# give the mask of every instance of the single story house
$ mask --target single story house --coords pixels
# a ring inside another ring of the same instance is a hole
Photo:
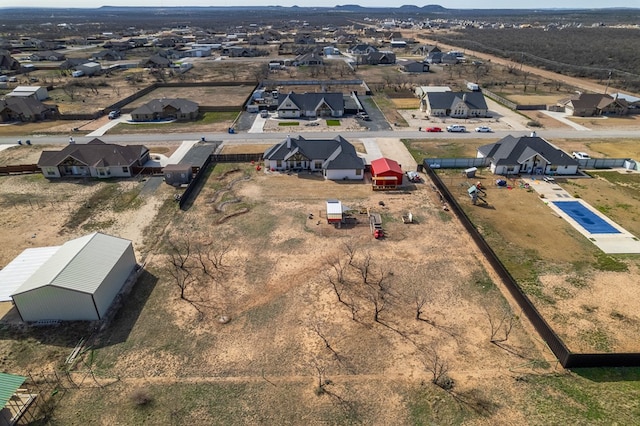
[[[449,91],[445,92],[434,92],[428,91],[421,100],[420,111],[426,111],[428,115],[433,116],[459,118],[480,117],[484,117],[488,116],[488,107],[482,92],[453,92]]]
[[[400,70],[407,73],[420,73],[429,72],[430,68],[429,64],[424,62],[411,61],[407,60],[405,61],[399,61],[398,64]]]
[[[352,54],[357,55],[364,55],[373,52],[377,52],[378,50],[376,47],[368,44],[356,44],[358,45],[351,46],[347,51]]]
[[[396,54],[391,51],[374,51],[376,52],[371,52],[361,55],[357,55],[357,64],[380,65],[388,65],[396,63]]]
[[[48,51],[37,51],[27,57],[31,61],[61,61],[65,60],[65,56],[62,52]]]
[[[0,102],[0,122],[10,122],[15,121],[30,122],[54,118],[59,114],[57,105],[47,105],[36,99],[28,97],[8,97]]]
[[[576,175],[578,168],[578,162],[572,156],[557,148],[544,139],[533,134],[530,136],[516,137],[509,135],[495,143],[484,145],[477,149],[477,158],[487,158],[490,162],[490,169],[492,173],[500,175],[519,174],[554,175]]]
[[[579,93],[558,101],[558,106],[563,107],[565,111],[573,116],[579,116],[584,117],[606,115],[624,115],[628,114],[628,102],[624,99],[605,94],[591,94]]]
[[[343,117],[345,107],[342,93],[304,93],[300,94],[292,92],[287,95],[278,97],[278,105],[277,109],[278,117],[283,118],[314,117]]]
[[[46,178],[75,177],[96,177],[100,178],[119,177],[132,177],[132,167],[143,166],[149,159],[149,150],[143,145],[125,145],[107,144],[97,138],[86,144],[70,144],[60,151],[43,151],[37,164]]]
[[[148,58],[143,60],[139,63],[140,67],[145,68],[167,68],[171,65],[171,61],[165,57],[155,54]]]
[[[396,189],[397,187],[402,185],[403,179],[403,173],[400,165],[394,160],[382,157],[382,158],[371,161],[371,172],[373,189],[377,190]]]
[[[296,57],[293,63],[297,66],[319,66],[324,65],[324,61],[320,54],[314,51],[309,53],[303,54]]]
[[[263,155],[265,170],[280,171],[295,170],[318,171],[322,172],[325,179],[330,180],[364,180],[365,160],[358,156],[354,146],[340,136],[333,139],[309,140],[305,139],[301,136],[294,138],[287,136],[286,140],[267,149]]]
[[[28,322],[53,320],[58,321],[90,321],[104,318],[112,303],[134,271],[137,265],[132,243],[128,240],[96,232],[64,243],[33,272],[11,295],[17,311],[23,321]]]
[[[41,101],[46,99],[49,97],[48,92],[46,87],[40,86],[17,86],[14,90],[7,94],[6,97],[11,97],[32,98]]]
[[[197,118],[199,114],[199,104],[186,99],[178,98],[174,99],[155,99],[137,108],[131,112],[132,121],[151,121],[164,119],[193,120]]]

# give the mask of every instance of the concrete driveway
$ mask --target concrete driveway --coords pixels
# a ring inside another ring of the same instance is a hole
[[[130,121],[132,118],[130,114],[124,114],[119,117],[115,119],[109,120],[110,121],[96,130],[85,136],[89,137],[98,137],[103,136],[106,132],[120,123]]]

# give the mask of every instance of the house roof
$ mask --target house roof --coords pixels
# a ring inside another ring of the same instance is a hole
[[[295,154],[299,154],[311,161],[323,161],[323,169],[345,170],[348,169],[364,169],[364,160],[358,156],[353,145],[340,136],[333,139],[308,140],[300,136],[296,138],[289,137],[282,142],[267,149],[263,156],[265,160],[276,161],[285,161]]]
[[[91,234],[66,242],[11,295],[13,296],[47,286],[52,286],[84,293],[92,294],[96,291],[125,251],[129,249],[132,243],[128,240],[95,232]]]
[[[53,108],[44,104],[39,100],[27,97],[9,97],[3,100],[0,100],[0,112],[5,109],[9,109],[15,113],[28,117],[41,114]]]
[[[154,99],[131,112],[132,115],[141,115],[159,113],[163,112],[168,107],[172,107],[184,114],[189,114],[198,111],[200,105],[187,99],[177,98],[175,99]]]
[[[375,177],[375,175],[391,171],[396,173],[403,174],[402,170],[400,166],[395,160],[384,158],[377,159],[371,161],[371,167],[372,173]]]
[[[90,167],[126,166],[130,166],[143,157],[148,152],[148,148],[142,145],[127,145],[123,146],[114,144],[107,144],[98,139],[94,139],[87,144],[70,144],[60,151],[43,151],[38,162],[38,167],[57,167],[65,160],[70,157]]]
[[[344,109],[344,101],[342,93],[306,93],[300,94],[292,92],[287,95],[280,98],[277,110],[288,110],[293,109],[305,111],[311,111],[315,110],[323,103],[327,104],[333,111],[340,111]],[[293,103],[294,108],[286,106],[287,99]]]
[[[576,165],[579,163],[565,152],[557,148],[544,139],[536,136],[528,136],[516,137],[509,135],[495,143],[484,145],[478,148],[478,152],[484,157],[489,158],[496,165],[511,165],[520,164],[537,154],[547,160],[550,164],[564,166]]]
[[[617,102],[626,106],[627,104],[626,100],[612,97],[611,95],[605,94],[591,94],[582,93],[576,94],[562,99],[557,103],[567,105],[571,104],[574,109],[601,109],[605,108],[612,103]]]
[[[458,102],[462,101],[471,109],[488,109],[487,105],[482,92],[439,92],[427,91],[425,97],[427,101],[432,109],[450,109]]]

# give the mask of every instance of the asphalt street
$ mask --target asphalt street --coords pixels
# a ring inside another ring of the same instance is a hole
[[[102,141],[110,143],[139,143],[152,144],[181,142],[185,140],[199,140],[203,137],[209,141],[220,141],[239,144],[251,144],[257,141],[281,141],[289,134],[285,132],[261,133],[243,133],[229,134],[225,132],[215,133],[201,133],[160,133],[146,134],[106,135],[99,137]],[[508,135],[519,136],[528,135],[531,131],[498,131],[490,133],[477,133],[473,132],[461,133],[428,133],[415,130],[403,130],[340,132],[304,132],[304,137],[313,139],[328,138],[334,138],[339,134],[346,138],[375,138],[442,139],[477,139],[498,140]],[[583,132],[574,130],[536,130],[537,135],[551,141],[555,138],[578,139],[601,139],[640,138],[640,133],[636,130],[613,130]],[[20,139],[24,142],[28,138],[32,144],[69,144],[69,136],[34,135]],[[18,137],[0,137],[0,144],[16,144]],[[88,143],[93,137],[74,135],[75,143]]]

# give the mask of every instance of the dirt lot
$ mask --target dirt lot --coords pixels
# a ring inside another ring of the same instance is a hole
[[[242,105],[254,88],[254,86],[200,86],[198,87],[164,88],[159,88],[144,96],[126,105],[125,108],[130,109],[134,109],[154,99],[169,98],[183,98],[198,103],[199,105],[214,106]]]

